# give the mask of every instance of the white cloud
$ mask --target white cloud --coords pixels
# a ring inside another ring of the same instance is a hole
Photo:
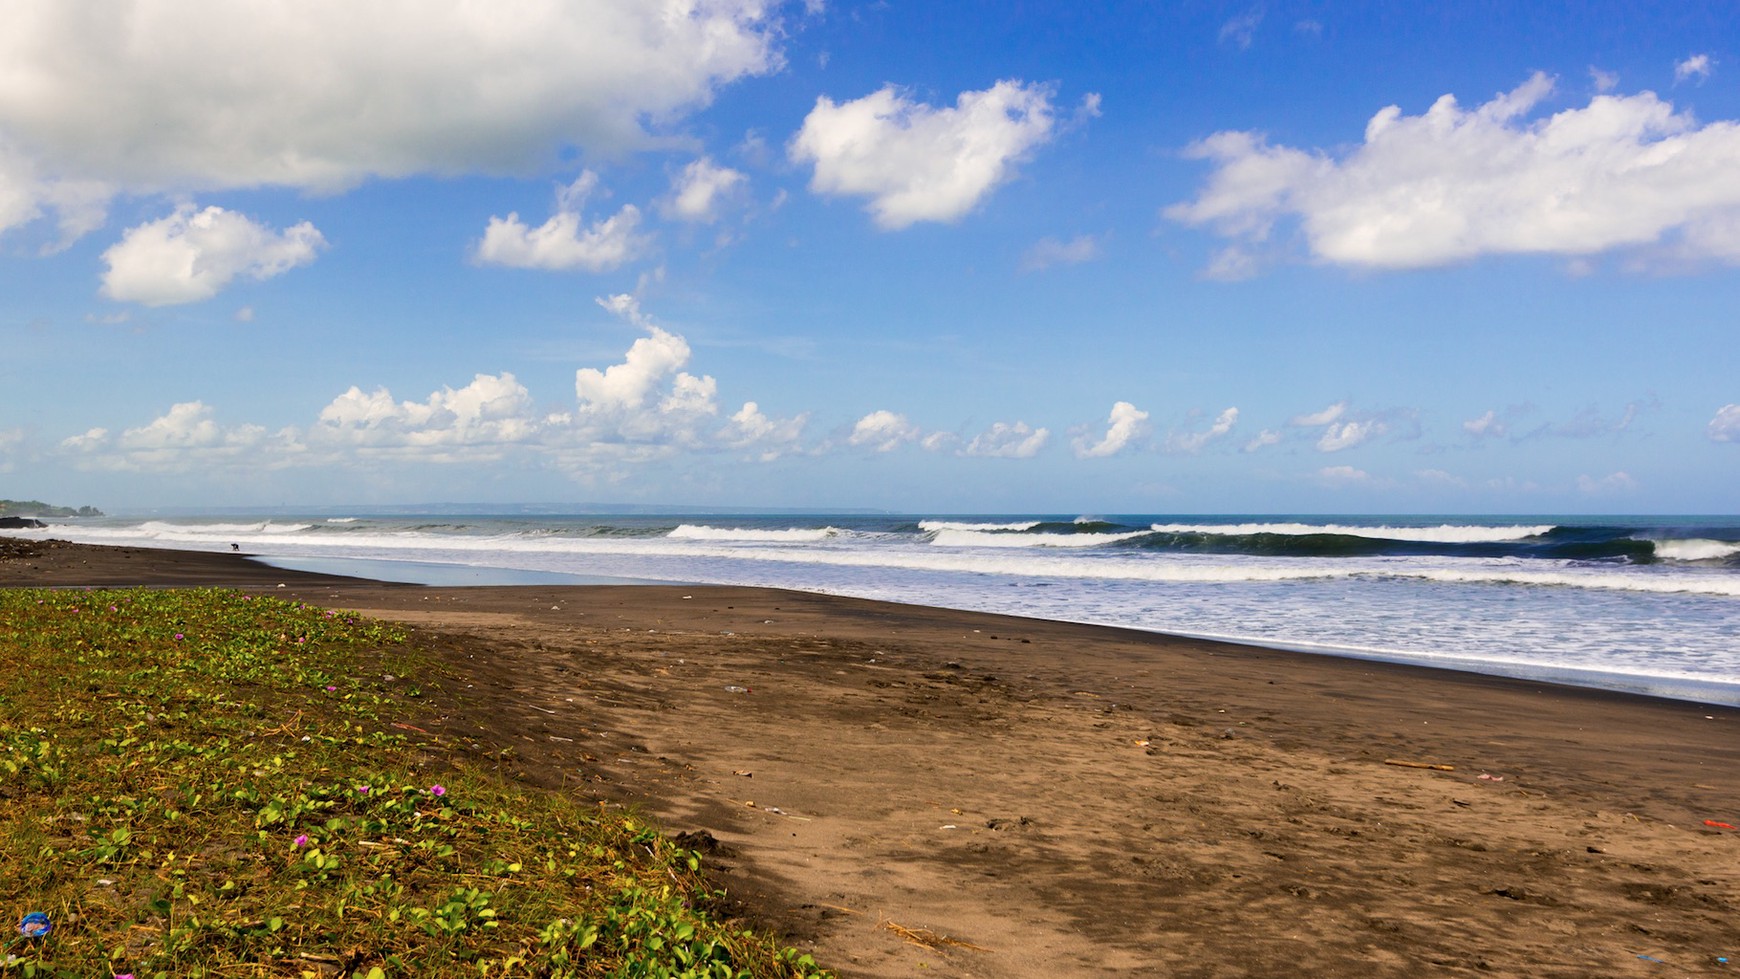
[[[1496,411],[1488,410],[1478,418],[1462,422],[1462,428],[1476,438],[1499,438],[1505,436],[1508,430],[1506,424],[1498,418]]]
[[[1371,484],[1374,480],[1368,472],[1349,466],[1334,466],[1319,469],[1315,475],[1318,481],[1331,486],[1342,487]]]
[[[473,256],[478,262],[509,267],[600,272],[615,269],[645,250],[649,239],[636,233],[640,220],[640,211],[632,205],[624,205],[615,215],[584,226],[583,206],[598,184],[597,174],[587,169],[569,186],[559,190],[556,213],[537,229],[529,228],[514,212],[504,219],[492,215]]]
[[[1603,93],[1608,92],[1617,87],[1620,78],[1616,72],[1602,70],[1592,66],[1588,70],[1592,83],[1597,91]]]
[[[1434,487],[1463,489],[1468,487],[1467,480],[1440,469],[1424,469],[1416,472],[1415,476],[1422,485]]]
[[[939,108],[911,100],[891,85],[849,103],[837,103],[821,95],[787,150],[793,162],[814,164],[810,188],[815,193],[870,197],[868,208],[879,227],[898,230],[919,221],[953,221],[964,215],[1013,174],[1014,166],[1052,137],[1055,128],[1051,86],[1004,80],[985,90],[962,92],[954,107]]]
[[[1281,442],[1281,433],[1274,430],[1264,429],[1243,446],[1242,451],[1247,453],[1256,451],[1260,449]]]
[[[1347,402],[1343,401],[1331,405],[1315,413],[1295,416],[1289,421],[1289,425],[1297,427],[1311,427],[1327,425],[1339,419],[1347,408]]]
[[[156,306],[195,302],[211,298],[241,274],[262,281],[313,261],[317,252],[327,244],[322,234],[306,221],[277,233],[241,214],[213,206],[198,211],[186,204],[167,217],[131,228],[101,256],[108,267],[102,278],[102,294],[112,299]]]
[[[1213,281],[1230,282],[1242,281],[1254,277],[1260,269],[1257,258],[1245,249],[1236,245],[1216,250],[1209,262],[1200,274],[1202,278]]]
[[[1271,145],[1259,133],[1220,132],[1193,145],[1189,154],[1212,161],[1216,168],[1195,200],[1166,208],[1166,217],[1206,227],[1249,248],[1267,243],[1282,220],[1296,219],[1312,256],[1329,263],[1380,269],[1428,267],[1494,254],[1590,255],[1621,248],[1659,247],[1678,257],[1740,260],[1740,140],[1740,124],[1728,119],[1701,125],[1649,91],[1630,96],[1596,95],[1585,105],[1535,120],[1528,117],[1554,89],[1549,77],[1537,73],[1524,84],[1469,111],[1447,94],[1420,116],[1406,116],[1394,105],[1372,116],[1361,144],[1337,153]]]
[[[1050,432],[1045,428],[1032,428],[1024,422],[1018,421],[1012,423],[997,422],[975,437],[960,450],[960,454],[966,456],[1012,458],[1025,459],[1034,457],[1049,440]]]
[[[1740,404],[1727,404],[1718,410],[1709,423],[1707,429],[1708,436],[1712,441],[1740,443]]]
[[[385,387],[366,395],[355,385],[328,404],[319,414],[318,424],[308,432],[308,441],[315,446],[330,446],[334,443],[398,451],[430,462],[499,457],[502,446],[528,443],[540,433],[540,425],[531,415],[533,403],[529,392],[509,373],[491,375],[479,373],[463,388],[444,387],[420,402],[396,402]]]
[[[1227,20],[1221,27],[1218,36],[1221,43],[1229,43],[1243,50],[1250,49],[1256,32],[1264,17],[1264,11],[1259,7]]]
[[[763,413],[756,402],[750,401],[729,418],[729,424],[720,434],[725,444],[732,449],[758,449],[762,461],[769,461],[796,449],[808,419],[807,412],[786,420],[771,418]]]
[[[878,410],[858,419],[848,439],[848,444],[855,446],[868,446],[879,452],[888,452],[902,444],[916,440],[921,432],[904,415],[885,410]]]
[[[1597,478],[1586,475],[1579,475],[1577,485],[1580,492],[1590,495],[1625,494],[1637,490],[1638,484],[1634,477],[1623,471],[1617,471],[1606,476]]]
[[[1149,413],[1138,409],[1130,402],[1120,401],[1114,404],[1108,416],[1108,427],[1104,436],[1095,443],[1085,436],[1078,436],[1074,441],[1075,454],[1079,458],[1096,458],[1113,456],[1148,433]]]
[[[1701,82],[1711,76],[1715,63],[1707,54],[1696,54],[1674,64],[1675,82],[1682,82],[1688,79],[1695,78]]]
[[[101,427],[61,440],[60,451],[83,469],[185,471],[202,467],[230,469],[305,467],[354,468],[386,461],[398,464],[458,464],[505,461],[566,473],[581,480],[622,476],[628,466],[670,457],[682,450],[701,454],[742,450],[767,461],[798,450],[808,414],[788,418],[770,417],[752,400],[720,423],[715,379],[683,371],[691,355],[687,341],[644,316],[633,296],[619,295],[599,300],[601,306],[645,331],[616,365],[576,370],[574,409],[554,412],[539,409],[530,391],[510,373],[478,373],[463,387],[441,387],[422,400],[397,400],[387,388],[353,386],[328,402],[306,428],[287,427],[273,434],[258,425],[219,426],[211,408],[199,401],[177,404],[163,416],[117,436]]]
[[[162,470],[185,471],[237,465],[257,456],[266,446],[282,446],[288,438],[285,432],[274,438],[262,426],[246,424],[225,428],[213,419],[213,409],[199,401],[173,404],[169,411],[143,426],[126,429],[118,437],[99,427],[61,441],[61,449],[73,453],[82,467],[118,471]]]
[[[673,181],[671,195],[661,208],[667,216],[694,223],[711,223],[717,220],[721,206],[741,191],[748,178],[740,171],[715,165],[709,157],[702,157],[687,165]]]
[[[113,188],[99,181],[43,177],[36,162],[7,145],[4,129],[0,129],[0,233],[31,223],[51,210],[55,212],[61,239],[44,250],[49,252],[61,250],[79,237],[100,226],[106,219],[106,203],[113,195]]]
[[[1353,421],[1329,425],[1317,443],[1317,449],[1326,453],[1340,451],[1354,447],[1387,430],[1387,426],[1383,422],[1375,420]]]
[[[1021,260],[1020,267],[1023,271],[1039,271],[1056,266],[1081,264],[1099,258],[1101,254],[1100,242],[1095,236],[1083,234],[1066,242],[1050,237],[1039,240],[1025,252]]]
[[[656,144],[660,133],[736,79],[777,70],[779,25],[768,0],[576,0],[560,3],[480,4],[451,0],[357,4],[348,0],[306,0],[293,4],[241,4],[220,0],[128,4],[122,14],[108,0],[60,0],[9,5],[0,45],[0,147],[27,148],[36,183],[25,189],[36,208],[72,187],[105,187],[137,193],[278,185],[330,193],[374,177],[547,172],[570,150],[605,156]]]
[[[1179,452],[1194,453],[1199,451],[1210,442],[1227,434],[1236,423],[1239,413],[1237,407],[1229,407],[1220,413],[1207,431],[1192,433],[1169,433],[1166,443],[1169,450]]]

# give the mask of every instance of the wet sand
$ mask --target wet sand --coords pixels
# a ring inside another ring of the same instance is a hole
[[[780,931],[845,976],[1529,976],[1732,975],[1740,958],[1740,834],[1704,822],[1740,824],[1740,711],[1620,694],[1072,625],[762,589],[646,586],[428,588],[274,570],[234,555],[55,545],[24,554],[0,537],[0,585],[228,585],[405,621],[457,677],[425,725],[444,740],[530,781],[637,807],[703,849],[744,917]]]

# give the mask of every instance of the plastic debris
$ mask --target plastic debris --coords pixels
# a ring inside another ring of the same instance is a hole
[[[728,692],[736,694],[745,694],[750,692],[749,688],[737,685],[726,685],[723,689]]]
[[[1715,820],[1705,819],[1704,825],[1716,828],[1735,830],[1737,827],[1729,823]]]
[[[18,926],[19,934],[26,938],[39,939],[47,936],[52,930],[53,926],[47,914],[43,912],[33,912],[25,914]]]

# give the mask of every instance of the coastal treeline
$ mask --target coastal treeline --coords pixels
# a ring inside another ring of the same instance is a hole
[[[101,510],[87,505],[74,508],[48,504],[41,501],[0,499],[0,516],[41,517],[99,517],[104,515]]]

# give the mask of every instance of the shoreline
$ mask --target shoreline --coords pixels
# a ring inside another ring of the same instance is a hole
[[[283,571],[232,554],[64,545],[27,559],[0,555],[0,585],[229,585],[401,621],[466,680],[465,703],[428,724],[434,734],[486,757],[511,747],[517,777],[638,807],[712,851],[706,860],[748,916],[773,926],[846,976],[945,975],[1311,975],[1644,974],[1653,955],[1687,974],[1721,974],[1714,957],[1735,955],[1732,922],[1740,904],[1740,835],[1703,822],[1740,823],[1740,711],[1631,694],[1049,621],[764,589],[714,586],[419,586]]]
[[[1126,623],[984,611],[988,614],[1123,631],[1182,640],[1197,640],[1272,651],[1470,674],[1584,689],[1603,690],[1715,707],[1740,708],[1740,684],[1677,674],[1634,672],[1447,653],[1430,653],[1306,641],[1152,628]],[[77,543],[78,547],[114,549],[119,552],[166,552],[178,565],[193,561],[215,576],[252,581],[255,576],[234,571],[237,558],[280,575],[295,573],[431,587],[574,586],[612,586],[619,585],[740,587],[672,579],[659,579],[534,570],[461,563],[353,557],[263,556],[247,552],[211,551],[129,544],[116,545]],[[901,598],[872,600],[974,615],[981,609],[917,603]],[[792,589],[803,593],[848,598],[859,597],[843,591]],[[201,556],[215,559],[207,565]]]

